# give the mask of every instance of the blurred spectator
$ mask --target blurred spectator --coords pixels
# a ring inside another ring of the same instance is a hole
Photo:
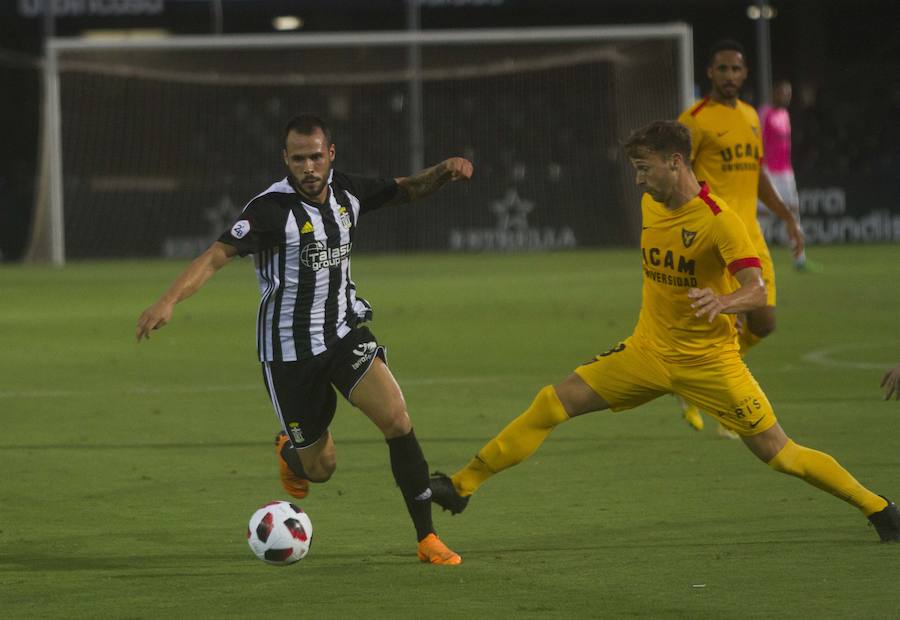
[[[830,84],[815,91],[808,105],[794,111],[793,120],[794,137],[793,146],[795,172],[801,186],[816,185],[840,185],[850,182],[883,184],[884,174],[894,175],[898,161],[897,141],[900,137],[894,117],[896,107],[900,101],[900,86],[882,82],[878,84],[859,81],[851,88],[844,89],[838,84]]]

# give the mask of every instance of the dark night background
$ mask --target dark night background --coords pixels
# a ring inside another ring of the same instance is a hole
[[[900,102],[900,51],[895,0],[772,0],[778,14],[771,22],[773,78],[789,78],[793,83],[794,163],[800,187],[840,185],[856,192],[859,201],[874,203],[898,213],[898,125],[896,118]],[[439,29],[651,23],[683,21],[693,25],[696,83],[705,92],[706,49],[714,41],[727,35],[739,39],[747,49],[752,73],[742,97],[758,105],[753,96],[756,23],[747,17],[747,0],[421,0],[421,29]],[[5,260],[20,260],[27,243],[34,195],[40,112],[40,76],[38,68],[44,25],[42,17],[26,15],[40,0],[1,0],[0,9],[0,116],[3,124],[0,154],[0,255]],[[305,20],[301,32],[364,30],[403,30],[408,25],[404,0],[222,0],[222,24],[224,33],[272,32],[271,20],[274,15],[297,14]],[[200,0],[155,0],[165,6],[161,15],[129,17],[101,16],[61,16],[55,21],[56,36],[75,36],[87,29],[116,28],[164,28],[176,34],[204,34],[212,32],[210,3]],[[113,5],[115,0],[102,0],[100,4]],[[70,0],[85,5],[92,0]]]

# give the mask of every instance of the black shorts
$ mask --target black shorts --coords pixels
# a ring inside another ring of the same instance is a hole
[[[310,446],[323,436],[332,421],[336,408],[336,387],[348,401],[352,390],[367,372],[377,355],[386,363],[385,350],[366,326],[355,328],[327,351],[312,358],[298,361],[274,361],[262,363],[263,377],[277,416],[289,439],[297,449]]]

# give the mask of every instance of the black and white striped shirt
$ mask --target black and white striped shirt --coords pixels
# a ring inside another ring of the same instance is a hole
[[[351,279],[350,258],[358,216],[382,206],[396,195],[398,188],[394,179],[377,179],[345,174],[332,170],[329,180],[329,194],[326,204],[317,204],[300,196],[286,178],[275,183],[248,203],[233,226],[221,235],[219,241],[234,246],[242,256],[253,253],[261,294],[257,323],[257,345],[260,361],[296,361],[319,355],[349,333],[354,326],[371,318],[371,306],[356,294],[356,287]]]

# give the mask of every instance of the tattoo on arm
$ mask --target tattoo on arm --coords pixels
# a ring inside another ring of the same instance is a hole
[[[433,193],[451,180],[452,174],[443,162],[408,177],[397,178],[398,185],[401,191],[389,204],[397,204],[403,202],[411,202],[417,200]]]

